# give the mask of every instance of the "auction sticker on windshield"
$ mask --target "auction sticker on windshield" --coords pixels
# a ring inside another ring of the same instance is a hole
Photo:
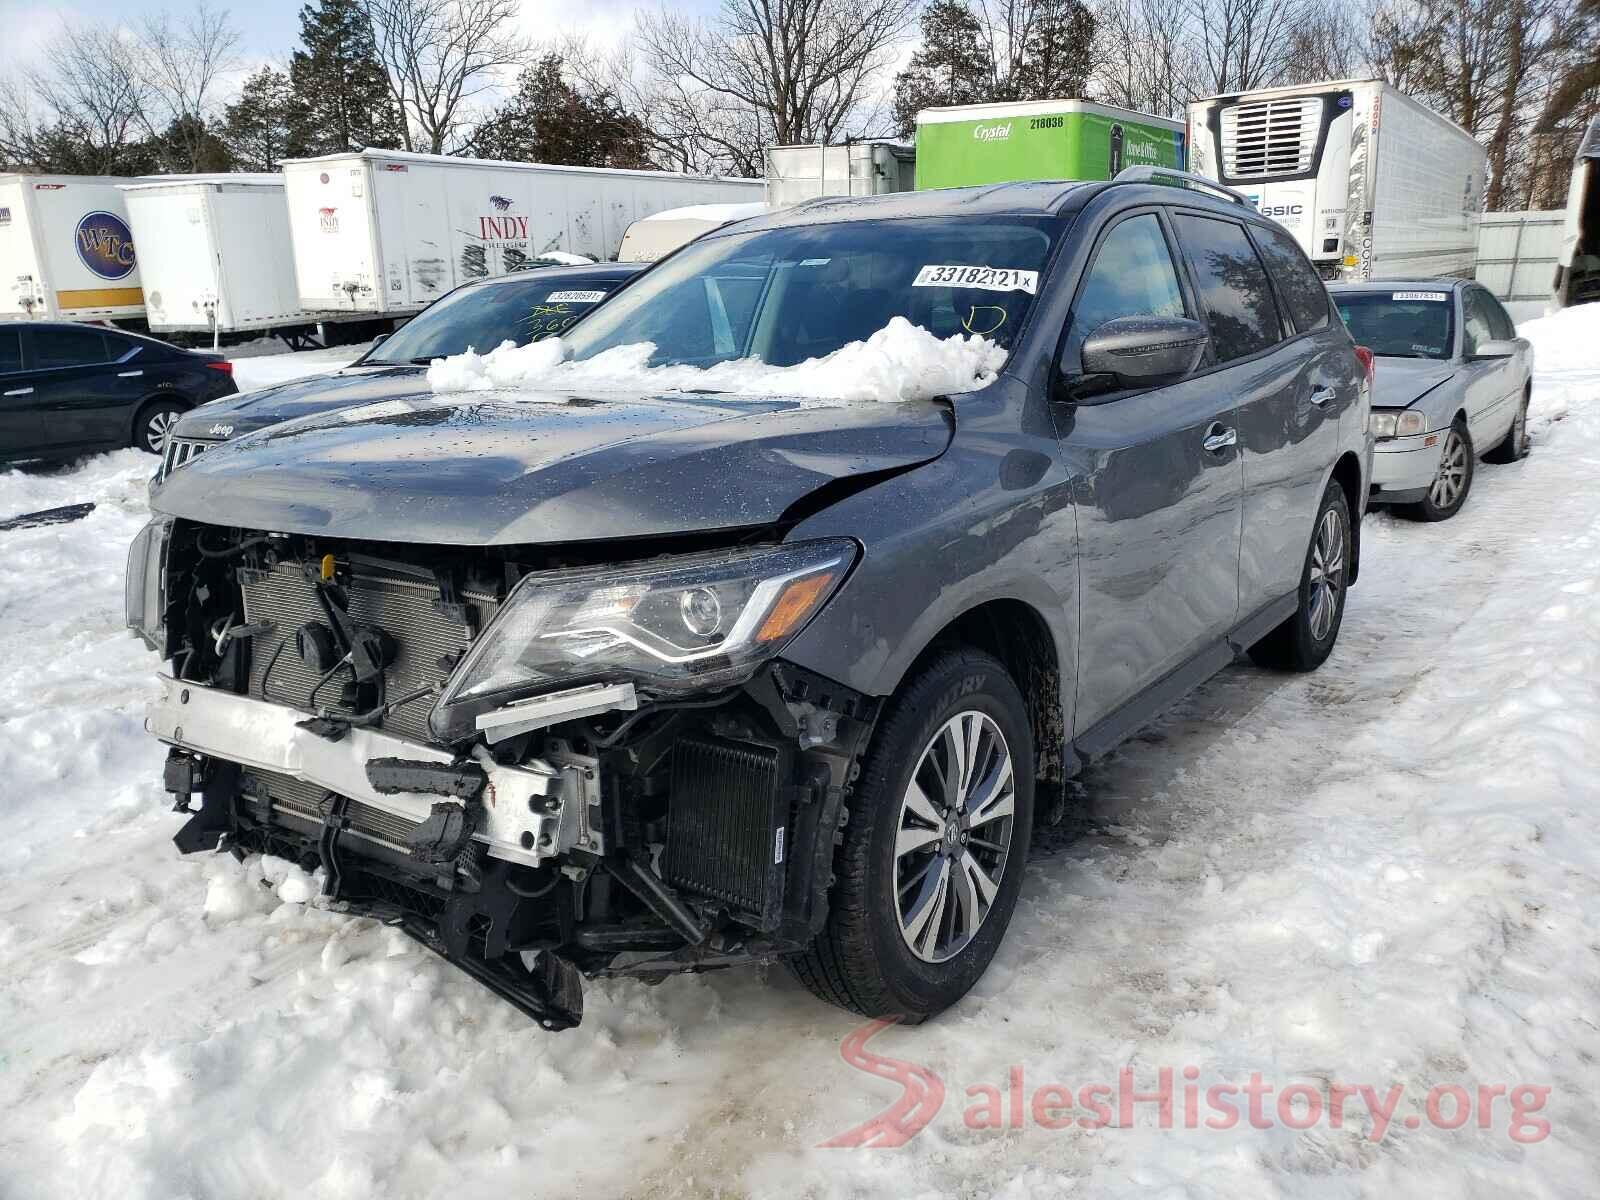
[[[607,294],[604,290],[569,290],[553,292],[543,301],[547,304],[564,303],[592,304],[604,299]]]
[[[1391,299],[1396,302],[1407,301],[1445,302],[1448,298],[1448,294],[1443,292],[1421,291],[1393,292]]]
[[[915,287],[938,287],[971,288],[995,291],[1023,291],[1036,295],[1038,272],[1033,270],[1022,270],[966,265],[925,265],[911,283]]]

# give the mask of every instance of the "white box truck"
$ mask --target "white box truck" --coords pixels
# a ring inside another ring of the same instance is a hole
[[[834,145],[819,144],[774,146],[766,151],[768,202],[776,208],[823,196],[868,196],[913,190],[916,154],[914,146],[890,139],[862,139]]]
[[[44,319],[129,321],[144,317],[145,309],[138,260],[120,185],[136,182],[129,178],[61,175],[0,174],[0,317],[29,316]]]
[[[1600,300],[1600,117],[1595,117],[1590,123],[1578,146],[1570,184],[1561,245],[1553,285],[1553,307],[1558,308]]]
[[[316,319],[298,304],[283,180],[279,175],[233,174],[144,182],[122,186],[133,236],[141,251],[143,282],[149,327],[156,332],[202,332],[209,335],[310,325]]]
[[[461,282],[512,270],[551,252],[614,260],[627,227],[637,219],[665,209],[701,204],[763,201],[765,186],[761,180],[699,177],[666,172],[546,166],[370,149],[284,163],[283,169],[299,301],[305,309],[381,316],[411,314]]]
[[[1210,97],[1190,104],[1191,171],[1239,190],[1296,236],[1325,279],[1355,281],[1383,278],[1473,275],[1478,227],[1486,180],[1486,151],[1468,132],[1389,85],[1377,80],[1343,80]]]

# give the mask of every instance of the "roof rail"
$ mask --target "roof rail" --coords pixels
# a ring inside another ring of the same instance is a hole
[[[1116,175],[1111,182],[1116,184],[1129,183],[1158,182],[1162,179],[1171,179],[1179,186],[1212,192],[1224,198],[1249,208],[1255,209],[1254,203],[1244,194],[1201,176],[1174,168],[1155,165],[1133,165],[1125,168]]]

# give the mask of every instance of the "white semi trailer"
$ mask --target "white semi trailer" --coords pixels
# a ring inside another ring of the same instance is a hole
[[[317,319],[299,304],[289,244],[289,224],[282,176],[234,174],[139,182],[122,187],[133,235],[140,248],[148,325],[156,332],[198,332],[213,336],[247,331],[303,328]]]
[[[285,163],[283,170],[299,302],[305,310],[385,316],[411,314],[460,283],[513,270],[551,254],[615,260],[625,231],[635,220],[662,210],[700,204],[760,202],[766,188],[761,180],[700,177],[667,172],[545,166],[371,149]]]
[[[1296,236],[1325,279],[1355,281],[1382,278],[1473,275],[1478,225],[1486,182],[1486,151],[1467,131],[1380,80],[1343,80],[1210,97],[1190,104],[1190,170],[1240,191]]]
[[[1554,274],[1552,301],[1557,308],[1600,300],[1600,116],[1590,122],[1576,153],[1570,185],[1557,270]]]
[[[146,314],[139,264],[120,185],[137,182],[132,178],[58,175],[0,174],[0,318],[23,316],[46,319],[136,321]]]

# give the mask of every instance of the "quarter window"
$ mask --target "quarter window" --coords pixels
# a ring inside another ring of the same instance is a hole
[[[1297,332],[1303,333],[1322,328],[1329,322],[1329,299],[1325,286],[1290,234],[1278,229],[1261,226],[1251,226],[1251,233],[1278,289],[1278,294],[1287,310]]]
[[[106,363],[107,357],[104,337],[98,331],[67,328],[38,328],[33,331],[36,364],[39,369],[57,368]]]
[[[1063,361],[1076,369],[1083,342],[1096,327],[1116,318],[1142,315],[1176,317],[1188,315],[1175,268],[1158,218],[1150,212],[1122,220],[1106,235],[1081,286],[1073,310],[1070,333]]]
[[[1175,217],[1179,238],[1195,271],[1200,297],[1208,315],[1213,344],[1219,362],[1224,363],[1258,353],[1281,341],[1282,329],[1266,271],[1240,223],[1225,220],[1182,214]]]

